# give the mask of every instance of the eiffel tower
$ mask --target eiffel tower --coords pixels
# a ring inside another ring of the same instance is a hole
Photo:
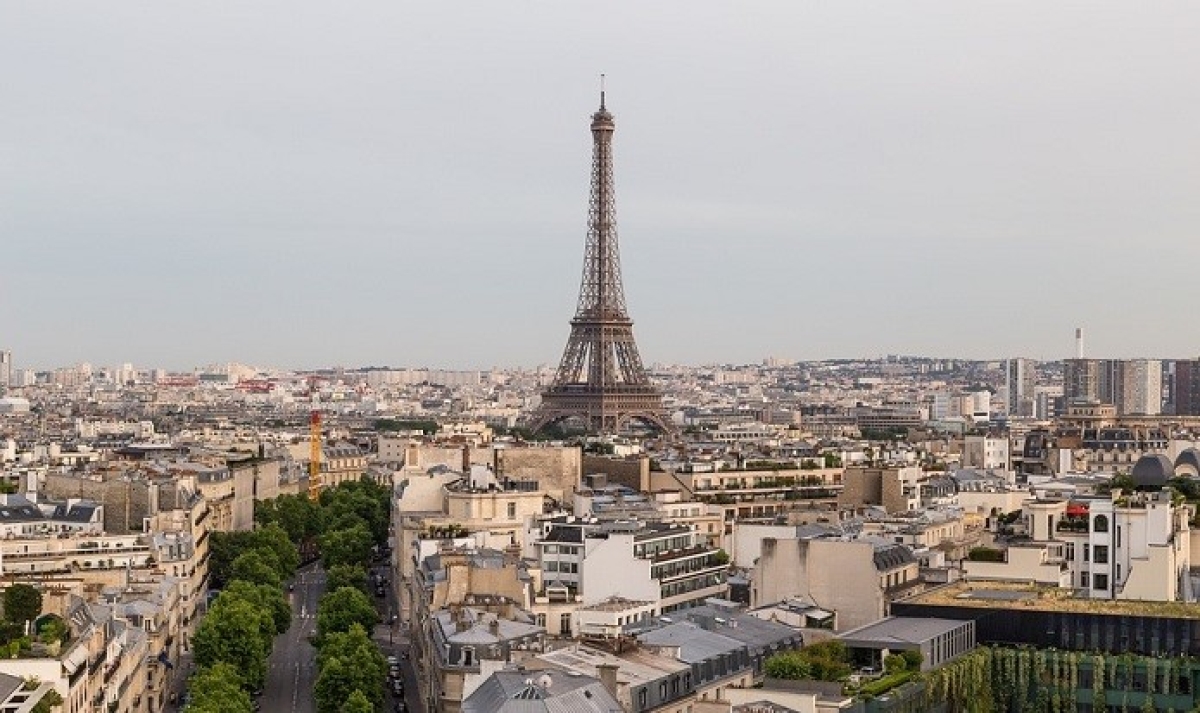
[[[636,346],[623,292],[616,225],[612,141],[615,125],[613,116],[606,108],[603,88],[599,110],[592,115],[593,154],[587,236],[580,294],[568,341],[553,383],[542,395],[541,405],[530,423],[535,432],[551,424],[569,419],[584,420],[589,432],[611,434],[628,427],[634,419],[663,432],[672,431],[662,405],[662,394],[649,380]]]

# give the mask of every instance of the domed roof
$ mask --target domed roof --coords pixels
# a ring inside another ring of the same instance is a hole
[[[1181,466],[1189,466],[1194,469],[1197,473],[1200,473],[1200,452],[1195,448],[1189,448],[1182,451],[1176,459],[1173,467],[1177,469]]]
[[[1147,454],[1138,459],[1133,468],[1131,475],[1137,489],[1156,490],[1161,489],[1173,475],[1174,468],[1171,462],[1164,454]]]

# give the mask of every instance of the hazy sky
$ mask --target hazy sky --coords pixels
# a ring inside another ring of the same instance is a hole
[[[589,115],[597,106],[598,74],[608,73],[608,107],[614,112],[618,213],[626,293],[644,361],[694,363],[908,354],[1055,359],[1072,354],[1074,327],[1085,326],[1091,356],[1199,355],[1197,273],[1200,249],[1200,4],[1192,2],[644,2],[163,2],[8,2],[0,8],[0,348],[13,349],[17,367],[125,363],[183,368],[225,360],[286,366],[365,365],[479,367],[557,363],[575,306],[583,254],[590,155]]]

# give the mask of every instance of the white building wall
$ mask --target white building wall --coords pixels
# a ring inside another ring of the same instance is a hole
[[[594,604],[614,596],[619,596],[633,600],[657,602],[661,599],[660,584],[650,576],[651,562],[634,557],[634,535],[613,533],[606,539],[589,538],[587,551],[580,568],[581,586],[584,606]]]

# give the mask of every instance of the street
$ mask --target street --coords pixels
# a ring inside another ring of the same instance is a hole
[[[399,603],[396,598],[395,583],[395,574],[385,562],[375,562],[371,569],[377,574],[388,578],[389,584],[384,587],[385,597],[375,599],[381,623],[375,627],[373,638],[385,656],[391,655],[401,659],[401,672],[406,710],[415,713],[424,713],[425,708],[420,698],[412,662],[404,656],[410,651],[407,627],[398,619],[392,623],[392,616],[399,612]],[[391,682],[389,680],[386,710],[395,710],[397,699],[392,692]]]
[[[315,633],[317,605],[325,590],[326,576],[318,561],[300,568],[295,579],[294,591],[288,593],[293,612],[292,623],[288,631],[276,638],[268,666],[267,682],[260,700],[262,710],[274,713],[315,713],[316,709],[313,697],[313,687],[316,677],[316,650],[307,639]]]
[[[317,605],[326,588],[326,575],[318,561],[298,569],[293,591],[287,593],[292,609],[292,622],[288,631],[276,638],[268,666],[267,681],[259,701],[262,711],[272,713],[316,713],[313,688],[317,674],[315,649],[307,640],[315,633]],[[422,713],[425,709],[419,697],[413,666],[404,656],[409,650],[407,628],[398,620],[392,624],[391,617],[398,609],[393,586],[386,586],[386,597],[373,597],[380,615],[380,623],[371,634],[384,656],[393,655],[401,659],[401,673],[404,686],[404,697],[407,711]],[[175,678],[173,690],[181,697],[191,667],[189,655],[181,664]],[[396,710],[396,699],[388,682],[385,710]],[[376,564],[372,569],[392,581],[393,574],[388,567]],[[166,706],[165,711],[173,713],[181,710],[179,702]]]

